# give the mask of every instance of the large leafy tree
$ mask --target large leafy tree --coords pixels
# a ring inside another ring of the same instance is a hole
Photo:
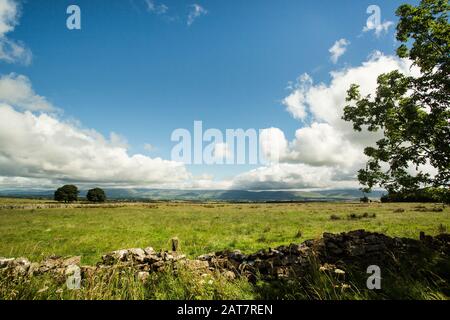
[[[382,186],[392,193],[417,190],[418,188],[431,186],[448,188],[450,179],[450,86],[449,69],[450,51],[449,47],[450,33],[448,14],[450,7],[447,0],[422,0],[419,6],[403,5],[399,7],[396,13],[399,18],[397,29],[397,38],[402,44],[397,50],[397,55],[401,58],[409,58],[420,70],[420,75],[416,77],[403,75],[398,71],[380,75],[378,79],[378,86],[375,96],[361,96],[358,84],[352,85],[347,96],[348,105],[344,109],[344,120],[353,122],[354,130],[361,131],[364,127],[373,132],[382,130],[385,136],[376,143],[376,147],[366,147],[365,152],[369,159],[365,169],[360,170],[358,177],[361,184],[365,186],[364,190],[368,191],[375,186]],[[437,169],[437,175],[431,175],[421,170],[421,166],[428,164]],[[416,169],[414,173],[407,169],[411,167]]]
[[[93,202],[105,202],[106,200],[106,195],[103,189],[97,188],[95,188],[88,191],[86,197],[88,201]]]
[[[66,185],[56,190],[54,194],[54,198],[56,201],[63,202],[73,202],[78,200],[78,196],[79,192],[77,187],[73,185]]]

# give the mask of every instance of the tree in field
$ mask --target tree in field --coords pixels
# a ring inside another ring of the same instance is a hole
[[[370,201],[370,200],[367,196],[363,196],[365,197],[360,198],[360,202],[363,203],[369,203]]]
[[[78,200],[78,196],[79,192],[77,187],[73,185],[66,185],[56,190],[54,194],[54,200],[61,202],[73,202]]]
[[[86,197],[88,201],[93,202],[105,202],[106,200],[106,196],[105,191],[99,188],[96,188],[89,190]]]
[[[448,188],[450,183],[450,93],[449,61],[450,57],[450,28],[448,20],[449,5],[447,0],[422,0],[418,7],[406,4],[399,7],[396,13],[399,18],[397,29],[397,38],[402,44],[397,50],[397,55],[401,58],[409,58],[421,71],[418,77],[406,76],[397,71],[380,75],[378,79],[378,86],[375,96],[361,96],[358,85],[352,85],[348,92],[347,100],[349,104],[344,109],[344,120],[353,122],[354,129],[360,131],[365,128],[372,132],[383,130],[384,138],[376,142],[376,147],[366,147],[365,152],[369,159],[365,168],[359,171],[358,178],[361,184],[365,186],[364,191],[368,192],[375,186],[385,187],[390,193],[409,192],[426,187]],[[423,165],[430,165],[437,170],[437,175],[431,175],[423,171]],[[415,168],[415,173],[411,172],[410,168]]]

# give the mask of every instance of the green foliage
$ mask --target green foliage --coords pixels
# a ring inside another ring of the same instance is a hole
[[[79,192],[77,187],[73,185],[66,185],[56,190],[54,194],[54,199],[55,201],[64,202],[73,202],[78,200],[78,196]]]
[[[360,202],[363,203],[369,203],[370,201],[368,197],[367,196],[363,196],[365,197],[360,198]]]
[[[104,190],[103,190],[99,188],[95,188],[88,191],[86,197],[88,201],[93,202],[102,203],[100,202],[105,202],[107,198],[105,193]]]
[[[450,190],[443,188],[426,188],[422,189],[410,191],[406,191],[394,193],[392,192],[380,198],[383,203],[389,202],[407,202],[411,203],[415,202],[424,203],[450,203]]]
[[[353,122],[354,130],[361,131],[364,127],[373,132],[383,130],[384,138],[378,141],[376,147],[367,147],[364,152],[369,158],[366,168],[359,171],[358,179],[365,187],[365,192],[378,185],[384,187],[391,193],[414,190],[427,185],[449,187],[450,175],[450,79],[449,75],[450,45],[450,26],[448,20],[449,5],[447,0],[422,0],[419,6],[401,5],[396,12],[400,19],[397,29],[397,38],[402,44],[397,51],[398,57],[411,59],[421,72],[419,77],[406,76],[397,71],[380,75],[378,79],[378,88],[375,96],[361,96],[358,85],[352,85],[348,92],[347,100],[349,104],[344,109],[344,120]],[[428,163],[439,171],[435,177],[421,171],[419,167]],[[407,170],[411,165],[417,169],[417,174],[413,175]],[[389,170],[383,170],[382,165],[388,163]]]
[[[187,269],[179,268],[175,275],[171,270],[160,273],[151,275],[145,286],[148,293],[148,298],[155,300],[228,300],[232,299],[237,300],[255,299],[256,298],[251,284],[244,278],[239,278],[234,280],[230,280],[218,273],[207,273],[203,274]]]

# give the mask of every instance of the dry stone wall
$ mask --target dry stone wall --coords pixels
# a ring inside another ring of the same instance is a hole
[[[230,250],[202,255],[196,259],[189,259],[179,251],[156,251],[150,247],[118,250],[104,255],[99,263],[95,266],[81,266],[81,276],[86,276],[102,270],[123,267],[132,268],[140,279],[144,280],[153,272],[170,271],[177,272],[178,268],[184,267],[196,272],[206,273],[218,271],[230,279],[240,276],[247,277],[250,281],[255,280],[257,275],[267,280],[300,277],[315,267],[321,270],[333,270],[337,273],[342,272],[348,267],[365,269],[371,264],[394,267],[401,261],[415,263],[415,257],[426,251],[442,256],[447,259],[450,257],[450,235],[446,234],[434,237],[428,236],[422,233],[419,240],[403,238],[394,238],[381,234],[359,230],[346,233],[336,234],[325,233],[321,239],[305,241],[301,244],[294,244],[259,251],[252,254],[245,254],[238,250]],[[32,276],[49,273],[64,280],[68,272],[76,266],[80,266],[80,257],[63,258],[59,257],[51,257],[39,263],[33,263],[24,258],[0,258],[0,273],[4,272],[14,276]],[[178,248],[178,244],[172,248]]]

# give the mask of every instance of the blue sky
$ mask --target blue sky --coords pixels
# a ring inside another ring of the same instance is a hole
[[[155,6],[165,5],[167,9],[164,13],[150,10],[145,0],[86,0],[22,1],[20,22],[7,36],[21,42],[32,52],[32,62],[27,64],[0,62],[1,74],[20,74],[29,78],[35,92],[63,111],[58,117],[65,119],[76,119],[85,128],[92,128],[107,137],[112,131],[126,138],[130,154],[139,153],[168,160],[174,143],[170,141],[171,132],[177,128],[192,128],[194,120],[202,120],[206,128],[281,128],[289,142],[294,139],[296,130],[302,127],[302,123],[288,112],[282,102],[291,92],[287,87],[301,75],[307,73],[314,79],[314,83],[329,83],[331,71],[359,66],[376,50],[388,56],[395,54],[394,25],[377,37],[373,31],[362,32],[368,18],[366,10],[369,5],[375,4],[381,7],[381,20],[397,22],[394,11],[405,0],[351,1],[287,1],[252,0],[240,1],[209,0],[199,1],[153,1]],[[253,166],[189,166],[188,170],[194,174],[208,173],[218,178],[226,178],[257,167]],[[81,7],[82,30],[67,30],[65,9],[72,3]],[[338,39],[345,39],[350,43],[336,64],[331,61],[329,50]],[[193,4],[201,6],[207,13],[198,17],[188,26],[187,19]],[[156,148],[150,152],[144,149],[144,144],[151,144]]]

